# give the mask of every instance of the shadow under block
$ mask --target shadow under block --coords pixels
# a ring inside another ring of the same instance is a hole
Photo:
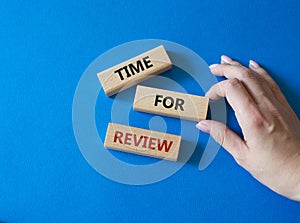
[[[139,55],[126,61],[112,67],[101,72],[97,74],[98,78],[101,83],[105,93],[108,97],[112,95],[128,88],[145,80],[149,78],[153,75],[159,74],[172,68],[172,63],[164,47],[162,45]]]
[[[205,97],[182,93],[165,90],[161,89],[148,87],[139,85],[137,87],[133,106],[135,111],[139,111],[156,114],[185,119],[194,121],[198,121],[206,119],[207,112],[209,99]]]
[[[173,161],[177,161],[178,157],[181,140],[181,136],[170,134],[128,126],[111,123],[109,123],[108,126],[105,140],[104,147],[112,149],[131,153],[165,159]]]

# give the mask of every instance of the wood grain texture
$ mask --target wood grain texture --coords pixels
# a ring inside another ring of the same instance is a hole
[[[104,144],[105,147],[108,148],[131,153],[159,158],[162,158],[167,160],[176,161],[178,158],[179,151],[181,140],[181,136],[154,131],[122,125],[111,123],[109,123]]]
[[[109,96],[126,89],[145,80],[149,78],[153,75],[159,74],[172,68],[172,63],[164,47],[162,45],[139,55],[103,71],[97,74],[98,78],[101,83],[105,93]]]
[[[165,90],[161,89],[148,87],[139,85],[137,87],[134,102],[134,110],[139,111],[156,114],[185,119],[194,121],[198,121],[206,119],[207,112],[209,99],[205,97],[182,93]]]

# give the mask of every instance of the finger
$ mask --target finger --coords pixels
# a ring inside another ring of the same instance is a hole
[[[257,104],[264,104],[264,96],[268,98],[274,98],[274,95],[270,88],[264,79],[264,78],[257,74],[253,72],[249,69],[243,66],[235,66],[227,64],[215,64],[210,66],[211,72],[217,76],[224,76],[227,78],[234,78],[238,79],[243,82],[244,85]]]
[[[227,78],[236,78],[240,80],[250,79],[250,80],[254,78],[250,71],[249,69],[243,66],[237,66],[229,64],[213,64],[209,66],[209,67],[212,73],[217,76],[223,76]]]
[[[221,58],[221,64],[229,64],[238,66],[242,66],[240,63],[225,55],[222,55]]]
[[[271,77],[266,70],[265,70],[256,62],[252,60],[250,60],[249,63],[249,68],[260,75],[265,79],[273,93],[280,102],[281,104],[289,107],[289,103],[287,101],[285,97],[281,91],[279,87],[276,83]]]
[[[225,97],[230,105],[233,109],[236,115],[238,121],[244,133],[251,132],[252,128],[258,129],[258,126],[262,126],[267,125],[267,120],[260,111],[259,107],[248,92],[242,83],[237,79],[227,79],[216,84],[212,86],[206,94],[207,97],[212,100],[216,100],[221,97]],[[248,137],[247,134],[244,134],[245,137]]]
[[[236,112],[241,114],[248,110],[249,106],[255,106],[257,105],[243,85],[240,80],[233,78],[235,79],[229,79],[219,82],[211,87],[206,94],[207,97],[212,100],[217,100],[222,97],[226,97],[228,102],[234,110]]]
[[[199,122],[196,126],[198,129],[211,135],[215,140],[217,142],[225,149],[236,159],[239,164],[241,161],[246,159],[246,155],[248,150],[248,148],[245,142],[235,133],[231,130],[224,124],[216,121],[210,120],[204,120]]]

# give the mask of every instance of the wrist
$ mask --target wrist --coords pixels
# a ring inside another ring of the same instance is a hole
[[[289,182],[288,185],[287,195],[286,195],[289,199],[297,201],[300,201],[300,152],[297,152],[293,160],[290,164],[290,166],[289,170],[292,171],[286,176],[290,176],[286,179],[286,182]]]

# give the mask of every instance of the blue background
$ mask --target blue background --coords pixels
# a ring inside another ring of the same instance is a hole
[[[299,42],[300,2],[296,0],[290,1],[236,1],[232,0],[176,1],[65,1],[27,1],[1,0],[0,5],[0,133],[0,221],[5,222],[142,222],[282,222],[300,222],[300,204],[277,195],[253,179],[248,173],[238,166],[226,151],[221,150],[211,165],[204,171],[200,171],[193,165],[186,165],[173,176],[161,182],[145,186],[131,186],[119,184],[104,178],[91,168],[80,153],[75,140],[72,127],[72,101],[77,83],[87,66],[98,56],[107,50],[121,43],[138,39],[151,38],[164,39],[176,42],[191,48],[209,63],[219,62],[220,54],[226,54],[247,64],[249,59],[254,59],[266,67],[279,84],[294,110],[300,116],[299,65],[300,46]],[[238,129],[232,113],[229,109],[229,124],[233,129]]]

